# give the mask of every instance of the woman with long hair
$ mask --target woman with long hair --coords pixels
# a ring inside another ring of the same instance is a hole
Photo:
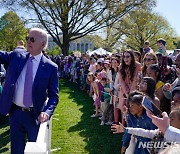
[[[125,104],[125,102],[128,97],[129,93],[137,89],[138,83],[138,77],[137,79],[138,73],[141,73],[141,64],[135,61],[134,53],[130,50],[128,50],[123,52],[122,62],[120,66],[119,73],[120,71],[120,84],[121,86],[119,96],[119,109],[121,109],[123,115],[123,107]],[[123,119],[123,116],[122,117]]]
[[[139,91],[142,92],[150,98],[157,107],[160,107],[160,103],[159,99],[155,96],[156,82],[152,77],[143,77],[143,78],[140,83],[139,86]]]
[[[117,123],[118,125],[119,119],[120,111],[116,104],[117,104],[118,100],[117,102],[117,98],[119,93],[120,88],[119,75],[118,68],[120,64],[120,62],[118,58],[114,57],[111,60],[111,64],[110,73],[108,74],[108,78],[110,82],[110,87],[111,88],[107,89],[107,92],[111,93],[112,91],[113,96],[112,103],[113,101],[114,111],[114,123]],[[111,123],[107,123],[107,125],[111,125]]]

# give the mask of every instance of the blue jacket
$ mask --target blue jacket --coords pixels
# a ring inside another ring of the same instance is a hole
[[[34,113],[37,119],[38,115],[39,116],[40,112],[45,112],[51,117],[52,114],[58,102],[58,82],[57,65],[48,59],[44,56],[42,56],[38,68],[33,84],[32,95],[34,109]],[[12,52],[6,52],[0,51],[0,63],[4,63],[4,64],[8,65],[5,84],[3,88],[2,94],[0,98],[0,113],[4,115],[8,114],[10,112],[13,102],[15,87],[16,82],[23,69],[24,65],[25,65],[30,54],[25,50],[19,49],[18,51],[17,49]],[[48,101],[46,105],[45,102],[48,97]]]
[[[139,128],[143,128],[149,130],[153,130],[157,128],[152,122],[152,120],[147,116],[145,112],[139,117],[134,116],[131,114],[127,114],[127,125],[128,127]],[[151,141],[151,139],[139,136],[136,136],[137,140],[136,146],[135,149],[134,154],[147,154],[149,153],[147,149],[143,148],[138,148],[140,142],[144,143],[145,142]],[[125,133],[123,136],[123,146],[127,148],[129,145],[130,140],[131,138],[131,134]]]

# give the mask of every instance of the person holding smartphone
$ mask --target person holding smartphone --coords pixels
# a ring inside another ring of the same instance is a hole
[[[162,143],[161,145],[166,142],[179,142],[180,140],[179,133],[180,135],[180,107],[175,107],[171,112],[168,119],[167,113],[166,115],[165,111],[162,115],[163,115],[163,118],[159,118],[153,115],[152,113],[148,112],[147,115],[152,119],[154,124],[155,124],[160,128],[153,130],[149,130],[141,128],[126,127],[126,129],[121,123],[118,125],[113,124],[111,127],[111,132],[112,130],[113,134],[122,133],[124,132],[130,134],[144,137],[149,138],[153,140],[152,144],[157,142],[157,145],[160,141]],[[149,150],[151,150],[151,153],[158,153],[158,152],[163,149],[157,148],[153,148]]]
[[[170,142],[180,142],[180,107],[176,107],[178,108],[174,108],[171,112],[170,116],[169,118],[166,112],[163,112],[162,114],[163,118],[160,118],[154,115],[150,112],[147,112],[148,117],[152,119],[152,121],[163,133],[165,138]],[[174,115],[173,116],[171,115],[174,111]]]
[[[143,128],[149,130],[153,130],[157,128],[152,122],[150,118],[148,117],[147,116],[145,110],[142,105],[141,103],[143,99],[143,95],[142,93],[137,91],[134,91],[129,94],[127,102],[128,110],[128,112],[125,118],[127,123],[127,127],[139,128]],[[148,153],[147,149],[142,148],[138,148],[138,145],[141,141],[142,143],[147,142],[151,140],[143,137],[137,136],[134,137],[127,133],[126,132],[123,136],[123,142],[122,146],[121,153],[125,153],[127,148],[131,145],[134,144],[134,154],[146,154]],[[133,141],[136,140],[137,140],[137,142]],[[117,125],[112,125],[115,126]]]

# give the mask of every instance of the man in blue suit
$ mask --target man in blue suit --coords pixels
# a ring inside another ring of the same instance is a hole
[[[7,69],[6,79],[2,94],[0,98],[0,113],[4,115],[9,113],[10,125],[11,151],[12,154],[23,154],[25,146],[25,140],[26,134],[29,142],[35,142],[38,134],[39,128],[40,123],[47,121],[52,115],[55,108],[56,108],[58,101],[58,80],[57,65],[48,59],[42,54],[42,50],[46,48],[48,41],[48,37],[47,33],[43,30],[38,28],[32,28],[29,32],[27,39],[26,37],[27,45],[27,51],[23,49],[16,49],[12,52],[6,52],[0,51],[0,63],[8,64],[8,71]]]

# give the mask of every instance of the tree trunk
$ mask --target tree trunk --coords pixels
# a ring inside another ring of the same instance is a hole
[[[70,41],[69,34],[69,26],[68,19],[69,15],[68,12],[69,14],[68,7],[68,1],[64,1],[66,2],[62,4],[62,12],[63,16],[61,16],[62,24],[62,29],[61,29],[63,34],[62,49],[62,51],[63,55],[67,56],[69,53],[69,39]]]
[[[62,50],[62,54],[66,56],[69,54],[69,40],[68,33],[68,29],[64,29],[63,32],[63,37]]]

